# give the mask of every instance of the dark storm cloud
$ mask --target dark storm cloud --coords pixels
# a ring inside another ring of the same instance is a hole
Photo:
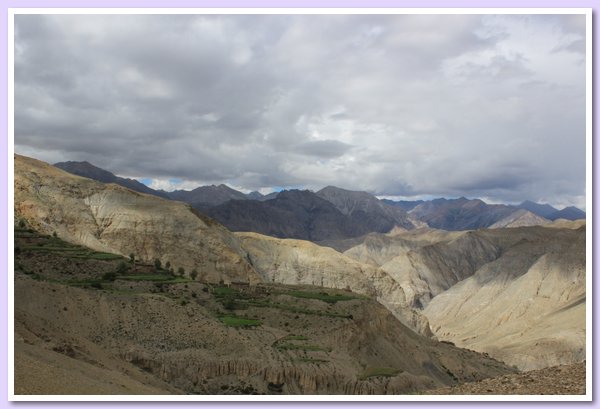
[[[349,150],[353,146],[334,140],[321,140],[317,141],[313,141],[305,142],[296,146],[295,149],[300,153],[309,156],[313,156],[323,158],[333,158],[340,157]]]
[[[136,15],[106,16],[16,15],[15,24],[15,151],[49,161],[86,160],[122,175],[155,179],[157,185],[178,177],[186,187],[201,183],[224,183],[253,190],[292,186],[319,188],[328,184],[385,195],[467,195],[514,201],[529,199],[581,205],[585,194],[585,20],[583,16],[375,15],[298,16]]]

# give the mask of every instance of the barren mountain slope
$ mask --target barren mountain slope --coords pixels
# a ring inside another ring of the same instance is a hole
[[[345,256],[328,247],[322,247],[307,241],[288,239],[278,239],[254,233],[235,233],[241,239],[243,248],[249,253],[251,262],[261,275],[265,282],[271,282],[287,284],[302,284],[317,285],[330,288],[349,289],[355,292],[372,296],[376,296],[378,301],[387,308],[406,325],[425,335],[431,335],[430,329],[426,319],[407,304],[403,289],[388,274],[376,267],[360,263]]]
[[[246,261],[246,254],[241,248],[238,241],[227,229],[210,219],[196,213],[187,205],[136,192],[114,184],[105,184],[73,175],[35,159],[15,155],[15,219],[24,218],[39,231],[49,234],[55,232],[61,237],[73,242],[87,246],[95,250],[127,255],[133,253],[136,258],[149,261],[159,258],[164,265],[168,260],[176,270],[182,266],[188,273],[196,268],[205,280],[217,282],[221,279],[239,281],[259,281],[260,277]]]
[[[585,359],[585,226],[576,230],[531,227],[515,229],[505,229],[503,235],[508,231],[519,231],[524,234],[520,241],[502,253],[498,259],[483,266],[472,276],[432,299],[424,311],[430,320],[434,332],[442,339],[450,340],[458,345],[489,353],[498,358],[524,369],[532,369],[552,365],[575,362]]]

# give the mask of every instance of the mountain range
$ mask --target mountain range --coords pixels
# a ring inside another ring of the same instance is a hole
[[[395,228],[410,229],[425,227],[455,231],[494,227],[512,227],[543,224],[558,219],[576,220],[585,218],[585,212],[572,206],[559,210],[549,205],[525,201],[519,205],[488,204],[481,200],[464,198],[403,201],[381,200],[366,192],[354,191],[328,186],[316,192],[295,190],[271,193],[265,196],[256,191],[246,194],[224,185],[201,186],[190,191],[178,190],[171,192],[152,189],[135,180],[122,178],[86,162],[62,162],[54,165],[74,174],[106,183],[115,183],[139,192],[184,202],[215,219],[232,231],[252,231],[276,237],[303,239],[319,242],[329,240],[340,240],[358,237],[371,232],[386,233]]]
[[[230,210],[226,218],[247,224],[235,213],[250,209],[248,219],[262,213],[259,223],[273,222],[271,236],[250,232],[232,232],[189,204],[73,175],[37,160],[15,155],[15,381],[22,393],[58,392],[77,385],[87,391],[151,393],[290,393],[355,394],[411,393],[513,372],[512,364],[522,370],[584,361],[586,334],[586,220],[549,222],[534,226],[520,225],[548,220],[522,208],[505,216],[503,208],[489,207],[479,200],[458,199],[419,203],[407,212],[363,193],[328,187],[318,192],[287,190],[268,200],[230,200],[208,209]],[[434,229],[415,217],[446,224],[453,213],[464,226],[490,222],[498,212],[494,228],[458,231]],[[343,242],[349,247],[343,252],[308,241],[282,237],[294,234]],[[390,232],[368,232],[350,239],[344,237],[379,226],[395,223]],[[438,209],[435,218],[425,211],[431,207]]]

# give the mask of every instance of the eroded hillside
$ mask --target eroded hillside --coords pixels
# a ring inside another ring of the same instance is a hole
[[[96,252],[26,228],[17,228],[15,232],[15,390],[17,394],[52,394],[87,393],[134,394],[138,393],[261,394],[299,393],[310,394],[362,394],[409,393],[509,373],[514,370],[484,355],[461,349],[418,335],[406,327],[372,299],[349,291],[310,286],[292,286],[269,284],[228,286],[198,282],[186,277],[177,277],[154,265],[134,264],[119,256]]]

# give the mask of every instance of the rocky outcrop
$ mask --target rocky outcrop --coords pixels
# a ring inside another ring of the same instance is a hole
[[[240,238],[243,247],[248,253],[252,264],[261,275],[264,281],[286,284],[306,284],[320,286],[327,288],[348,289],[358,293],[374,297],[394,314],[401,322],[425,335],[431,335],[428,324],[426,319],[407,304],[406,296],[402,287],[384,271],[376,267],[360,263],[345,256],[330,248],[319,246],[307,241],[288,239],[278,239],[254,233],[235,233]]]
[[[127,256],[133,254],[138,259],[150,262],[158,258],[165,264],[168,260],[175,269],[182,267],[189,273],[195,268],[202,279],[215,282],[222,280],[260,282],[260,277],[248,263],[246,254],[241,248],[238,240],[223,226],[191,209],[188,205],[132,191],[114,184],[104,184],[70,174],[40,161],[15,154],[15,220],[23,218],[36,229],[47,234],[57,233],[61,238],[99,251],[110,252]]]

